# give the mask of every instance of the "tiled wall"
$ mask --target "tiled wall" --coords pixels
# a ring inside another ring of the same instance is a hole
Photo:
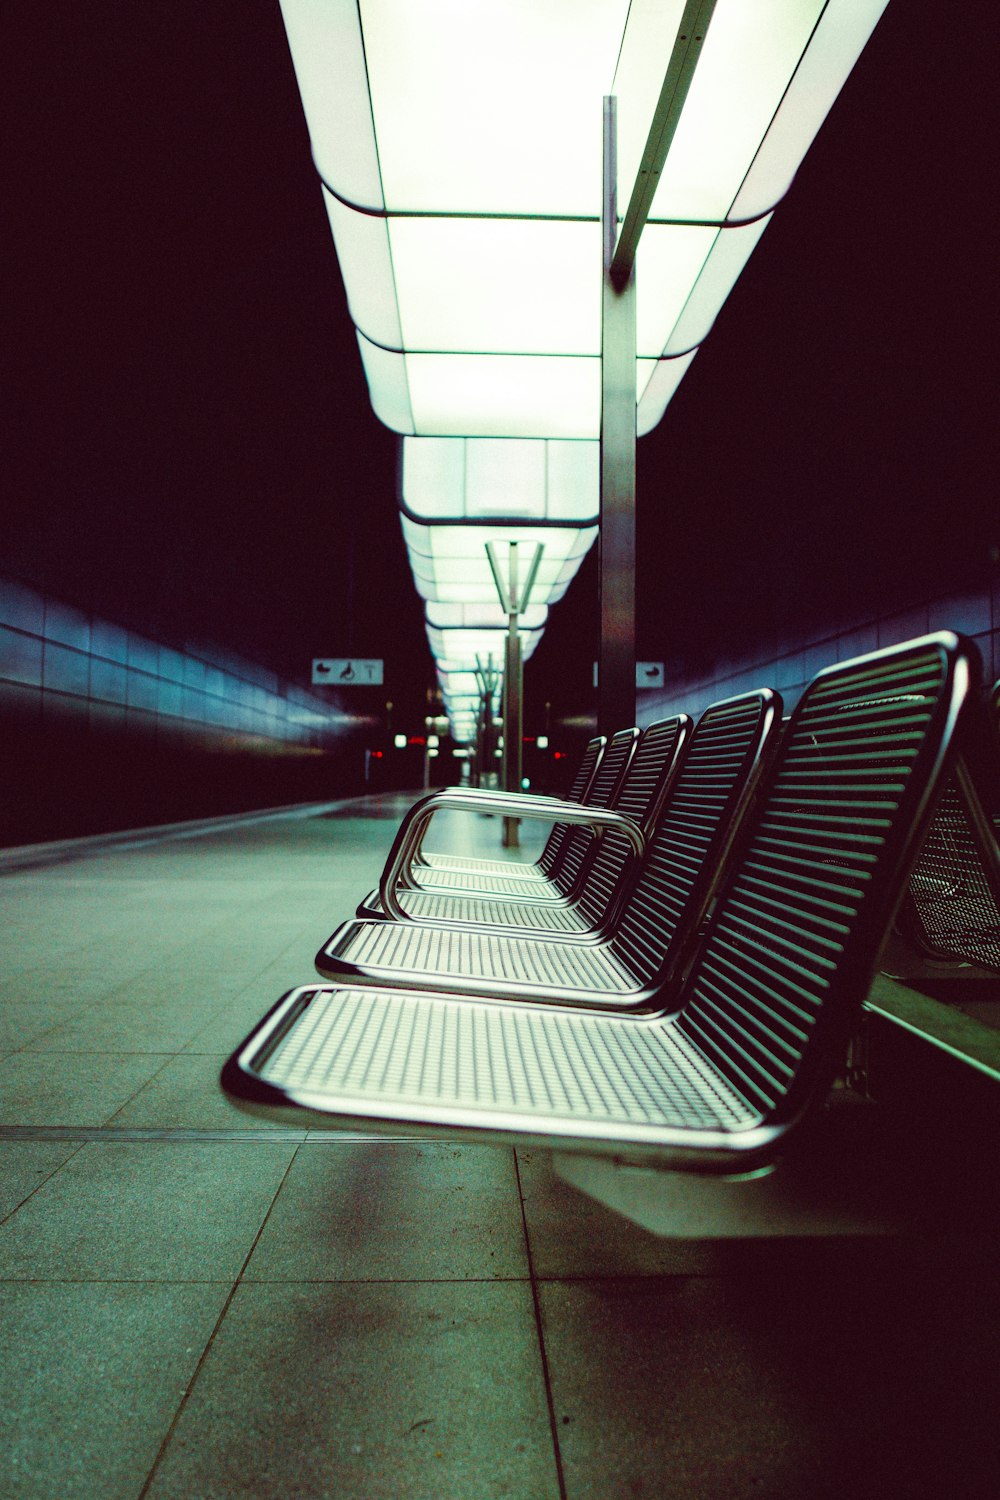
[[[110,729],[182,732],[194,740],[275,751],[326,747],[343,736],[354,720],[334,705],[247,662],[207,648],[178,650],[66,605],[18,582],[0,578],[0,711],[44,723],[72,719]]]
[[[363,789],[363,750],[356,731],[369,722],[345,711],[343,704],[283,681],[265,669],[214,648],[166,644],[70,606],[20,582],[0,578],[0,845],[16,845],[272,806],[338,798]]]
[[[985,682],[991,683],[1000,677],[1000,576],[991,587],[926,601],[900,613],[867,618],[787,644],[787,650],[718,661],[710,672],[699,676],[678,676],[668,680],[663,690],[639,695],[638,721],[641,726],[675,712],[684,711],[696,715],[713,702],[763,685],[780,690],[787,712],[794,707],[808,682],[824,666],[939,629],[954,629],[974,638],[983,660]]]

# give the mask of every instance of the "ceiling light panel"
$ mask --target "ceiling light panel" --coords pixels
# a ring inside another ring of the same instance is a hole
[[[619,213],[625,210],[681,23],[684,0],[509,0],[489,7],[452,0],[281,0],[290,44],[375,411],[395,431],[413,435],[595,439],[600,426],[601,100],[612,92],[618,103]],[[717,0],[660,176],[637,260],[637,348],[640,361],[687,355],[703,340],[885,6],[884,0]],[[684,371],[658,372],[653,400],[648,365],[636,370],[640,428],[649,430]]]
[[[474,671],[481,662],[485,666],[492,656],[493,669],[502,670],[507,631],[442,630],[428,624],[427,632],[432,654],[442,670],[461,670]],[[542,630],[518,629],[525,661],[533,653],[542,636]]]
[[[436,601],[428,601],[425,606],[426,617],[429,625],[439,630],[463,629],[468,630],[507,631],[507,616],[495,598],[490,604],[470,604]],[[519,619],[522,629],[541,631],[544,627],[548,616],[548,608],[531,603],[520,614]]]
[[[508,439],[404,438],[402,446],[400,500],[405,511],[415,518],[432,520],[521,519],[542,522],[596,522],[599,510],[599,448],[598,443]]]
[[[474,604],[489,604],[498,597],[486,551],[486,542],[495,540],[505,544],[513,543],[524,549],[525,566],[534,547],[541,542],[543,549],[529,603],[550,605],[561,598],[597,535],[597,527],[541,527],[537,528],[457,525],[423,525],[402,514],[401,521],[410,563],[419,594],[425,599]]]

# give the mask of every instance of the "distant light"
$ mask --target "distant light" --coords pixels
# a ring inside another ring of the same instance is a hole
[[[552,757],[556,760],[560,759],[565,758],[565,752],[555,751]]]
[[[394,744],[395,748],[400,749],[405,748],[407,744],[407,736],[404,734],[396,734],[394,737]]]
[[[421,736],[411,736],[407,741],[408,744],[413,745],[426,745],[426,739]]]
[[[527,777],[523,777],[521,781],[521,786],[522,790],[528,790],[530,787],[530,779]]]
[[[429,747],[437,747],[440,742],[438,734],[428,734],[426,742]]]
[[[549,740],[547,735],[539,735],[535,741],[537,748],[543,750],[548,748],[549,744]]]

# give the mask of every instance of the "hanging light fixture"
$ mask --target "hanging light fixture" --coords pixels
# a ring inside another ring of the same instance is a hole
[[[883,11],[888,0],[509,0],[477,7],[457,0],[281,0],[290,47],[374,409],[384,424],[410,438],[455,440],[461,446],[417,453],[402,466],[415,476],[403,501],[403,528],[418,589],[428,604],[480,608],[489,600],[473,523],[490,521],[488,537],[520,547],[544,520],[546,534],[537,601],[558,600],[596,534],[596,513],[557,515],[552,466],[589,463],[585,450],[602,438],[601,514],[630,512],[634,490],[634,441],[658,423]],[[607,716],[628,712],[634,648],[629,620],[613,620],[602,604],[602,683],[630,689],[608,695]],[[631,594],[628,530],[610,525],[618,550],[602,562],[602,599]],[[628,337],[609,363],[609,285],[628,290]],[[546,451],[505,447],[493,440],[540,440]],[[569,486],[570,510],[588,490]],[[436,467],[441,486],[424,482]]]
[[[427,603],[428,635],[438,662],[452,662],[458,650],[465,669],[471,671],[477,657],[503,659],[507,649],[508,615],[498,604],[495,582],[486,555],[491,543],[544,544],[543,561],[534,583],[531,603],[519,617],[522,660],[530,656],[538,642],[550,605],[561,598],[597,534],[599,462],[598,443],[509,439],[405,438],[401,444],[400,499],[404,537],[417,588]],[[444,699],[454,724],[451,700]]]
[[[699,27],[697,67],[686,82],[667,157],[652,194],[636,260],[638,432],[658,422],[867,40],[888,0],[602,0],[512,0],[498,7],[471,6],[461,0],[281,0],[286,28],[374,408],[386,425],[405,434],[595,439],[600,425],[601,98],[618,99],[618,176],[624,184],[636,180],[663,86],[690,26]]]
[[[597,535],[599,460],[597,443],[564,441],[410,438],[402,443],[400,493],[403,532],[418,591],[429,602],[495,607],[496,591],[484,549],[491,539],[524,545],[531,541],[544,541],[544,561],[531,598],[534,606],[548,605],[560,599]]]
[[[502,661],[507,629],[506,625],[501,629],[487,631],[437,630],[431,626],[426,627],[433,657],[443,671],[474,671],[478,657],[484,660],[492,655],[496,661]],[[523,628],[519,629],[523,660],[530,659],[541,638],[542,631]]]

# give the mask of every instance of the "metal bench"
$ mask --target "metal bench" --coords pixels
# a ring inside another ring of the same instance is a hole
[[[511,897],[523,896],[530,900],[566,903],[576,892],[593,839],[592,820],[576,816],[568,804],[558,804],[558,818],[569,826],[549,872],[543,879],[523,877],[517,866],[505,866],[502,873],[496,874],[408,866],[403,882],[420,889]],[[388,859],[391,864],[401,843],[421,839],[434,813],[443,807],[472,808],[515,816],[550,818],[555,812],[551,799],[507,793],[466,793],[454,791],[431,795],[417,802],[404,819]],[[638,741],[640,731],[634,727],[618,731],[608,743],[581,806],[592,810],[613,808]]]
[[[341,983],[441,989],[460,994],[519,996],[603,1008],[636,1008],[648,1003],[680,973],[680,964],[704,914],[728,847],[780,723],[780,699],[767,689],[714,705],[702,715],[674,781],[634,883],[629,888],[613,933],[594,943],[566,933],[559,937],[418,922],[353,921],[340,926],[315,958],[320,974]]]
[[[422,840],[414,855],[414,864],[421,864],[435,870],[442,870],[469,875],[517,875],[523,879],[544,880],[549,878],[558,861],[564,840],[570,831],[565,823],[555,823],[537,860],[500,860],[458,855],[424,849]],[[607,743],[605,736],[596,736],[588,742],[566,797],[562,800],[573,803],[585,803]],[[425,838],[430,826],[429,819],[422,832]]]
[[[965,965],[1000,974],[1000,849],[997,842],[997,784],[1000,772],[1000,686],[993,688],[988,714],[968,714],[962,747],[914,866],[900,915],[899,930],[915,947],[919,955],[936,966]]]
[[[975,649],[948,632],[831,667],[814,679],[793,714],[753,816],[751,835],[719,896],[675,1015],[613,1017],[525,1003],[465,1000],[443,994],[306,985],[283,997],[224,1066],[222,1087],[249,1112],[329,1129],[371,1129],[546,1146],[664,1168],[735,1174],[766,1168],[829,1092],[949,762],[950,745],[975,673]]]
[[[423,922],[469,925],[585,937],[593,941],[609,932],[621,903],[634,850],[631,839],[609,827],[594,841],[581,870],[578,895],[565,903],[530,901],[526,896],[498,897],[406,890],[405,877],[419,833],[414,825],[409,839],[401,836],[382,876],[381,893],[373,892],[359,904],[356,915],[362,919],[417,919]],[[647,841],[658,817],[666,791],[694,725],[686,714],[653,723],[643,730],[614,802],[614,811],[633,819]]]

